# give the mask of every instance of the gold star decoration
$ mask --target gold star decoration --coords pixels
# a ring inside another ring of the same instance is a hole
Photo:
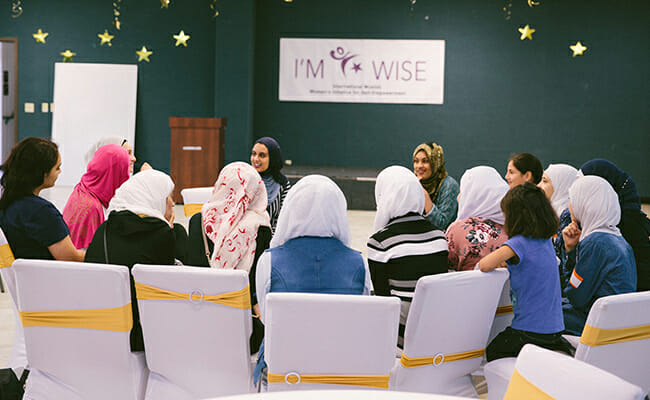
[[[146,47],[144,45],[141,50],[136,52],[139,57],[138,62],[144,60],[150,63],[149,56],[153,54],[153,52],[152,51],[148,51]]]
[[[160,0],[161,2],[161,8],[168,8],[170,3],[170,0]]]
[[[41,32],[43,31],[39,28],[37,33],[33,34],[34,40],[35,38],[36,43],[46,43],[46,37],[50,34],[46,32]]]
[[[518,28],[518,31],[521,33],[520,40],[524,40],[527,38],[530,40],[532,40],[532,33],[536,32],[535,31],[535,29],[530,28],[528,24],[523,28]]]
[[[109,34],[107,30],[104,30],[106,31],[102,34],[98,34],[97,36],[101,39],[101,41],[100,45],[108,44],[108,46],[112,46],[111,40],[115,37],[114,36]]]
[[[68,49],[66,49],[65,52],[60,53],[64,58],[63,57],[63,62],[65,62],[72,61],[72,57],[73,57],[77,54],[72,52]]]
[[[184,31],[182,29],[178,35],[173,35],[173,38],[176,39],[176,43],[175,46],[177,47],[181,44],[185,47],[187,47],[187,40],[191,39],[190,38],[190,35],[185,35]]]
[[[569,46],[570,48],[573,52],[573,57],[575,57],[578,55],[582,56],[584,51],[587,50],[587,47],[582,45],[580,41],[578,41],[575,45],[571,46]]]

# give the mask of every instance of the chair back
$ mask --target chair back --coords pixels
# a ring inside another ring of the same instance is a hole
[[[361,389],[383,388],[387,390],[390,371],[394,363],[398,331],[400,300],[394,297],[295,293],[271,293],[266,297],[265,320],[265,360],[268,366],[268,391],[290,390]]]
[[[184,209],[185,216],[188,218],[201,211],[202,206],[209,201],[212,195],[214,188],[212,187],[199,187],[195,188],[186,188],[181,190],[181,196],[183,197]]]
[[[406,325],[402,358],[396,365],[394,372],[393,389],[400,391],[421,392],[475,397],[477,394],[469,374],[480,366],[488,342],[488,338],[504,283],[509,275],[506,269],[498,269],[489,273],[478,271],[463,271],[422,277],[418,281]]]
[[[15,323],[14,340],[12,348],[7,365],[8,368],[12,368],[15,374],[19,377],[24,369],[27,368],[28,364],[25,347],[24,334],[17,307],[16,286],[15,276],[13,268],[14,256],[10,246],[2,229],[0,229],[0,274],[8,292],[11,298],[11,305],[13,310]]]
[[[614,295],[600,298],[593,304],[588,316],[586,324],[576,351],[575,358],[610,372],[640,387],[646,391],[650,391],[650,291]]]
[[[504,398],[508,400],[523,399],[546,399],[569,400],[577,399],[604,400],[616,399],[621,400],[639,400],[643,398],[645,393],[641,388],[603,370],[565,355],[530,344],[526,344],[517,357],[514,371]]]
[[[511,326],[512,320],[514,317],[513,308],[510,293],[511,288],[509,279],[507,279],[502,290],[497,309],[491,329],[488,338],[488,344],[501,332],[504,331],[507,327]]]
[[[28,358],[30,362],[30,372],[25,394],[26,399],[50,398],[55,399],[143,399],[147,372],[142,352],[133,354],[130,350],[130,330],[132,326],[131,304],[128,268],[123,266],[58,261],[18,259],[14,263],[17,287],[17,299],[23,325]]]
[[[245,271],[175,266],[142,265],[136,264],[132,271],[136,286],[140,316],[146,352],[147,365],[151,371],[147,386],[146,399],[193,399],[247,393],[252,389],[252,370],[250,358],[249,340],[252,330],[248,275]],[[215,296],[238,291],[242,302],[249,305],[245,308],[220,303]]]

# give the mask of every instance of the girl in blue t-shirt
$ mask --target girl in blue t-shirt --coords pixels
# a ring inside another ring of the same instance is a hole
[[[558,218],[543,191],[532,183],[527,182],[509,190],[500,203],[505,216],[504,229],[510,238],[503,246],[481,259],[477,265],[481,271],[488,272],[498,267],[507,267],[510,274],[511,293],[514,315],[511,326],[496,336],[486,349],[486,357],[488,361],[506,357],[516,357],[523,346],[530,343],[553,350],[562,350],[570,353],[570,346],[561,336],[564,326],[562,312],[560,284],[555,253],[551,238],[556,233],[558,226]]]

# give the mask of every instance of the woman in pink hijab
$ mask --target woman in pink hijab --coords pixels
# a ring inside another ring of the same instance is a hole
[[[72,241],[76,248],[80,249],[88,247],[96,230],[105,220],[104,211],[117,190],[129,177],[130,156],[124,148],[115,144],[108,144],[99,148],[87,166],[87,171],[75,187],[67,202],[63,211],[63,217],[69,228]]]

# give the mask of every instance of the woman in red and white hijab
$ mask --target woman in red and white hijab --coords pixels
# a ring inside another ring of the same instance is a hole
[[[252,166],[243,162],[235,162],[223,167],[215,184],[211,200],[203,206],[201,212],[194,215],[189,222],[189,234],[188,253],[185,261],[186,265],[228,269],[240,269],[249,272],[250,289],[254,315],[259,314],[255,293],[255,272],[258,258],[269,245],[271,238],[270,220],[267,210],[267,197],[265,185],[261,177]],[[260,320],[254,319],[254,330],[251,339],[251,352],[255,353],[264,334],[255,329]],[[253,339],[259,334],[259,339]]]

